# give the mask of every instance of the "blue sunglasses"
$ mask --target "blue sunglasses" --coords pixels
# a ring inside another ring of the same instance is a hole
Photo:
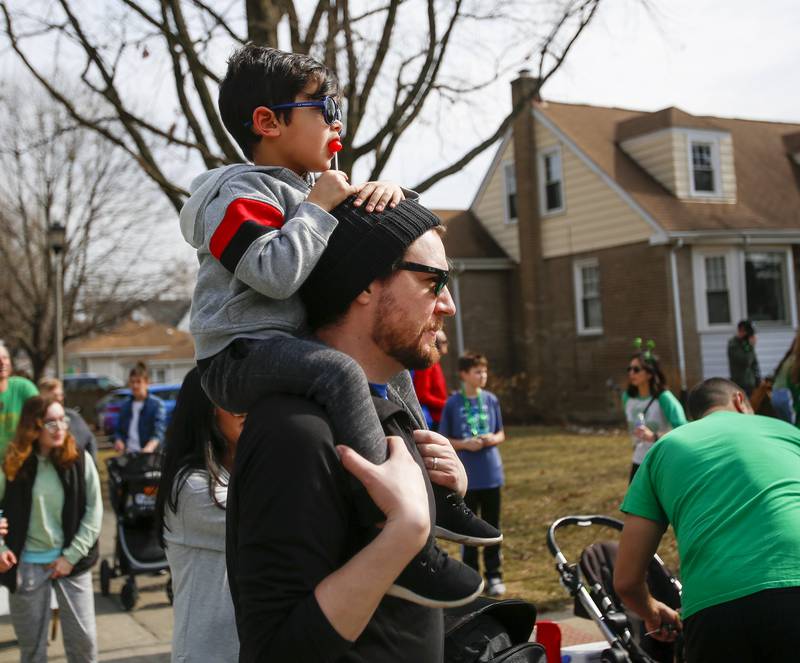
[[[295,108],[319,108],[322,112],[325,123],[331,125],[342,119],[342,112],[340,106],[333,97],[325,96],[321,100],[309,101],[295,102],[279,104],[267,107],[271,110],[281,110]],[[246,127],[252,126],[252,120],[245,122]]]

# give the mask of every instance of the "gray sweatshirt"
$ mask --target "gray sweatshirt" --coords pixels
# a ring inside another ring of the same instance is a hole
[[[310,191],[308,184],[293,172],[285,168],[237,164],[208,171],[194,180],[190,188],[191,194],[179,215],[182,235],[197,251],[199,270],[191,308],[190,329],[195,341],[195,355],[198,360],[214,356],[237,338],[265,339],[277,332],[294,333],[305,324],[305,311],[297,292],[318,261],[337,223],[334,217],[306,199]]]

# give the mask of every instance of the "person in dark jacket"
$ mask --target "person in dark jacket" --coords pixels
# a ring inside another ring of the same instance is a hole
[[[405,369],[424,368],[439,359],[434,339],[445,318],[456,311],[446,286],[449,271],[438,223],[416,229],[382,218],[360,222],[344,214],[303,294],[310,324],[322,342],[351,356],[362,367],[370,383],[376,412],[388,437],[390,456],[382,465],[373,465],[346,446],[337,446],[325,410],[307,398],[278,394],[263,399],[249,413],[237,450],[227,509],[227,566],[240,640],[240,662],[277,661],[440,663],[444,654],[442,609],[419,605],[385,594],[426,542],[435,515],[431,481],[464,495],[467,486],[464,469],[447,439],[424,428],[417,401],[405,401],[391,380]],[[348,485],[350,473],[360,480],[386,517],[386,525],[367,546],[361,539]],[[446,552],[440,561],[424,573],[440,573],[447,565]],[[400,244],[390,238],[381,244],[372,232],[391,234]]]
[[[64,411],[69,420],[69,429],[77,444],[79,449],[85,449],[91,456],[96,463],[96,455],[97,447],[96,438],[83,418],[77,410],[64,406]],[[65,405],[65,395],[62,381],[54,377],[47,377],[39,380],[38,387],[40,394],[46,398],[52,398]]]
[[[142,452],[151,453],[155,451],[163,444],[166,427],[166,409],[162,400],[148,393],[149,374],[144,363],[139,362],[129,372],[129,387],[132,393],[131,398],[124,402],[120,409],[116,432],[115,449],[118,453]]]
[[[25,401],[16,433],[5,455],[0,476],[0,504],[8,520],[8,534],[0,550],[0,582],[10,590],[9,604],[12,624],[18,640],[22,663],[46,661],[51,593],[54,589],[59,606],[64,644],[68,660],[88,663],[97,660],[96,629],[91,569],[97,558],[97,544],[103,512],[101,491],[96,466],[78,446],[69,431],[62,405],[54,399],[35,396]]]
[[[737,334],[729,339],[727,350],[731,380],[740,386],[749,397],[761,381],[760,369],[755,349],[756,343],[756,332],[751,320],[741,320],[737,326]]]

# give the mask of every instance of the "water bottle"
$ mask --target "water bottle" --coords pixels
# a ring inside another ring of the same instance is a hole
[[[637,414],[636,425],[635,423],[635,428],[640,429],[645,427],[646,426],[645,421],[645,413],[641,412]]]

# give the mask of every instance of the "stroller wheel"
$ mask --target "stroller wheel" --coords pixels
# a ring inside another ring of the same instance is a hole
[[[100,568],[100,587],[102,596],[107,597],[110,592],[110,582],[112,574],[111,568],[107,560],[103,559],[101,563]]]
[[[167,597],[170,605],[173,605],[174,601],[174,594],[173,589],[172,578],[170,577],[167,582],[165,587]]]
[[[121,591],[121,603],[124,610],[129,611],[133,609],[138,599],[138,590],[135,581],[132,577],[127,579]]]
[[[615,648],[610,648],[603,651],[600,659],[602,663],[629,663],[630,659],[626,652],[620,650]]]

